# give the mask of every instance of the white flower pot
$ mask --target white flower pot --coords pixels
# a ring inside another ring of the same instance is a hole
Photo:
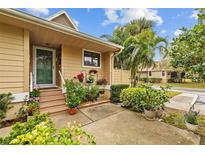
[[[187,122],[185,122],[187,128],[190,130],[194,131],[198,129],[198,125],[191,124]]]

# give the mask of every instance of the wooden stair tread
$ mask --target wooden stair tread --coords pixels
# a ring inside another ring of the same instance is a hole
[[[40,93],[40,97],[52,96],[57,95],[62,95],[62,92],[60,91],[45,91],[47,92],[42,92]]]
[[[41,103],[46,102],[48,102],[56,100],[65,100],[65,97],[62,95],[54,95],[54,96],[40,97],[40,101]]]
[[[60,106],[56,106],[42,109],[39,111],[43,114],[44,113],[50,113],[50,114],[64,111],[68,110],[68,107],[66,105],[62,105]]]
[[[65,105],[67,103],[63,100],[56,100],[54,101],[47,102],[41,103],[40,104],[40,109],[49,108],[50,107],[62,105]]]

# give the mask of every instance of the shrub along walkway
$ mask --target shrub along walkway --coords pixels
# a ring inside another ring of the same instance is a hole
[[[142,114],[127,110],[123,108],[118,105],[110,104],[112,103],[104,104],[87,108],[80,109],[76,115],[70,116],[66,113],[59,114],[57,115],[53,115],[52,118],[56,124],[58,128],[65,126],[68,121],[76,120],[76,122],[80,122],[83,126],[83,128],[92,134],[96,137],[97,144],[199,144],[199,136],[192,133],[188,131],[180,129],[162,122],[156,121],[149,121],[144,118]]]

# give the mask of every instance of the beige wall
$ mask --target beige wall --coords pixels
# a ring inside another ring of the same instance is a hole
[[[62,73],[64,78],[67,79],[71,79],[75,76],[82,71],[83,73],[84,71],[88,73],[89,70],[94,69],[98,71],[97,75],[96,76],[96,80],[102,78],[106,78],[109,82],[109,71],[110,73],[109,66],[109,59],[110,53],[102,53],[101,56],[101,68],[97,68],[93,67],[94,68],[88,67],[83,67],[82,64],[82,49],[77,47],[73,47],[64,45],[62,45]]]
[[[130,80],[131,72],[128,70],[113,69],[112,76],[112,84],[130,84],[131,81]]]
[[[6,92],[17,93],[28,92],[29,90],[29,35],[28,31],[12,26],[0,23],[0,93],[8,93]]]
[[[162,82],[167,82],[167,80],[171,78],[171,76],[170,74],[169,76],[167,71],[165,71],[165,76],[162,76],[162,71],[152,71],[151,74],[151,76],[148,75],[148,78],[162,78]],[[147,76],[147,72],[143,72],[142,74],[141,72],[141,78],[146,78]]]

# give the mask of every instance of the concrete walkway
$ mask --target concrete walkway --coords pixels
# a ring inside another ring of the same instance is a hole
[[[66,112],[53,115],[51,117],[55,124],[58,130],[59,129],[67,126],[67,122],[75,121],[82,124],[84,130],[95,136],[97,144],[126,144],[130,145],[131,144],[158,144],[163,145],[172,144],[199,144],[200,140],[199,136],[191,132],[177,128],[162,122],[156,121],[150,121],[146,120],[142,114],[127,110],[123,108],[118,105],[110,104],[112,103],[109,103],[78,110],[78,113],[72,116]],[[0,129],[0,130],[0,135],[8,133]]]
[[[149,121],[144,118],[142,114],[127,110],[117,105],[109,103],[108,104],[104,104],[87,108],[81,109],[78,112],[78,114],[71,116],[65,114],[56,116],[52,117],[56,124],[60,128],[66,126],[66,122],[74,119],[82,124],[84,129],[96,137],[97,144],[157,144],[199,144],[200,139],[199,136],[185,130],[180,129],[164,123],[157,121]],[[81,119],[82,116],[84,116],[84,120]]]

